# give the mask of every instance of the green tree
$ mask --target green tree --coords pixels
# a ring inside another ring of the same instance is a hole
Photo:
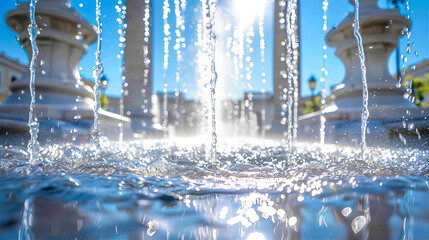
[[[314,99],[308,101],[304,103],[303,107],[302,105],[302,110],[304,114],[308,114],[313,112],[318,111],[320,110],[322,105],[321,102],[321,96],[319,95],[317,96],[315,96]]]
[[[106,110],[109,104],[109,101],[107,96],[101,93],[100,93],[99,97],[100,101],[100,107],[105,110]]]
[[[412,76],[407,76],[406,81],[403,82],[404,86],[407,86],[408,82],[411,81],[411,84],[412,96],[416,97],[414,102],[417,106],[422,107],[427,107],[427,105],[423,101],[426,95],[428,95],[429,91],[429,74],[428,74],[423,78],[415,78]]]

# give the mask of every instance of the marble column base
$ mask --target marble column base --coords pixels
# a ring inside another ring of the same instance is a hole
[[[367,142],[369,146],[386,147],[408,147],[421,148],[428,147],[429,131],[429,108],[390,106],[369,107],[370,115],[367,131]],[[326,123],[325,128],[325,139],[327,143],[339,144],[355,146],[359,146],[361,139],[361,116],[362,108],[343,108],[333,112],[325,112]],[[299,130],[298,134],[299,140],[303,141],[318,142],[320,138],[320,122],[321,110],[310,114],[304,115],[299,118]]]

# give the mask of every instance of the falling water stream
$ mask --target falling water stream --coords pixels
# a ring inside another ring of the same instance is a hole
[[[238,27],[234,30],[235,46],[234,48],[235,50],[236,59],[234,60],[235,64],[235,73],[236,77],[237,85],[241,85],[241,90],[245,91],[244,81],[243,81],[242,77],[244,66],[244,52],[245,54],[244,45],[244,26],[240,23]],[[237,107],[240,109],[238,125],[239,124],[240,125],[236,127],[239,129],[239,133],[244,135],[245,133],[245,128],[242,126],[245,126],[245,111],[244,102],[243,99],[241,102],[241,106]],[[239,100],[236,104],[240,104]]]
[[[185,59],[185,56],[184,56],[187,46],[185,34],[186,26],[186,16],[187,0],[181,0],[180,5],[180,10],[182,13],[182,22],[180,30],[181,30],[182,34],[180,46],[181,50],[181,58],[182,66]],[[188,92],[187,85],[188,80],[186,77],[182,77],[181,82],[179,86],[179,91],[183,93],[183,100],[180,104],[179,112],[180,120],[180,125],[183,129],[184,128],[186,127],[186,109],[184,105],[185,98],[185,94]],[[181,66],[180,70],[184,69]]]
[[[399,55],[400,51],[399,40],[398,42],[397,63],[399,66],[399,62],[402,61],[400,73],[398,68],[398,81],[396,85],[397,89],[402,87],[403,78],[405,74],[405,65],[406,65],[408,61],[408,57],[404,54],[400,54],[400,57]],[[402,32],[404,34],[405,34],[407,40],[406,49],[406,54],[411,54],[412,49],[410,37],[411,37],[411,32],[409,28],[405,26]],[[405,2],[404,9],[406,10],[407,14],[407,19],[411,18],[410,17],[409,13],[410,9],[408,0]],[[396,1],[396,8],[397,6],[399,13],[400,11],[400,7],[401,1]],[[410,95],[407,91],[403,97],[408,99]],[[408,91],[408,87],[407,85],[407,89]]]
[[[265,138],[266,113],[266,77],[265,66],[262,66],[263,69],[261,75],[263,88],[262,86],[261,92],[263,95],[261,114],[261,138]],[[258,18],[259,18],[258,27],[260,28],[258,29],[260,40],[260,61],[261,65],[265,65],[265,40],[264,25],[265,17],[264,19],[264,14],[265,10],[263,9],[261,10],[260,10]]]
[[[405,66],[408,62],[408,58],[412,53],[414,45],[415,44],[411,41],[411,37],[412,33],[410,29],[411,28],[405,27],[404,30],[406,37],[407,41],[406,50],[406,55],[402,54],[401,57],[403,63],[402,65],[402,69],[400,74],[398,73],[400,75],[400,79],[404,77],[405,73]],[[414,94],[413,91],[413,84],[412,79],[404,79],[407,80],[406,85],[406,90],[403,96],[411,102],[414,103],[416,99]],[[409,1],[406,1],[404,7],[407,13],[406,19],[410,19],[410,13],[413,13],[410,9]],[[403,87],[400,81],[399,83],[399,87]],[[418,59],[418,54],[415,50],[415,54]],[[415,66],[416,65],[412,66],[412,70],[415,70]],[[406,115],[409,115],[408,111]]]
[[[298,137],[298,118],[299,96],[299,83],[300,79],[299,75],[300,75],[299,48],[299,29],[298,25],[299,19],[299,14],[298,10],[299,0],[292,0],[291,5],[289,5],[291,9],[291,25],[293,32],[290,39],[292,46],[292,50],[293,62],[292,60],[293,68],[293,125],[292,136],[293,142],[296,142]]]
[[[203,23],[205,27],[204,32],[204,42],[206,46],[209,63],[209,68],[208,74],[205,75],[210,77],[206,80],[210,82],[210,84],[211,112],[211,142],[210,161],[215,162],[216,158],[217,135],[216,132],[216,99],[215,92],[216,88],[217,76],[215,60],[216,45],[215,24],[215,17],[217,0],[202,0],[203,18]]]
[[[208,66],[209,62],[206,48],[207,48],[205,33],[206,32],[205,27],[203,20],[205,12],[203,8],[201,17],[198,21],[197,30],[197,40],[196,44],[198,47],[198,51],[196,59],[199,77],[197,83],[199,88],[198,95],[198,100],[199,100],[202,113],[201,120],[202,123],[199,130],[202,134],[204,139],[205,145],[205,151],[206,153],[210,152],[211,147],[209,143],[211,141],[211,137],[209,134],[210,125],[209,121],[210,101],[210,94],[208,78]],[[203,2],[200,3],[203,4]],[[208,153],[207,156],[208,159]]]
[[[280,120],[281,125],[286,125],[288,121],[287,118],[287,103],[288,87],[285,83],[281,83],[279,87],[281,88],[281,98],[279,99],[281,103],[281,122]],[[283,31],[287,32],[286,21],[286,0],[279,0],[279,9],[278,13],[275,17],[279,24],[279,31]],[[277,74],[280,74],[281,79],[287,79],[287,70],[286,72],[287,65],[282,63],[286,60],[285,52],[287,52],[287,43],[286,38],[287,34],[281,41],[281,47],[282,51],[280,53],[280,58],[274,60],[280,61],[283,67]],[[286,144],[288,133],[288,127],[285,127],[283,134],[283,140]]]
[[[359,0],[355,0],[355,15],[354,34],[358,44],[358,52],[360,60],[362,75],[363,97],[363,111],[361,117],[362,122],[361,129],[361,152],[362,160],[365,161],[366,155],[366,137],[367,125],[369,116],[368,101],[368,90],[366,74],[365,57],[364,49],[363,44],[362,37],[360,32],[359,11]]]
[[[326,119],[324,115],[323,108],[325,106],[326,102],[326,87],[325,83],[328,73],[327,68],[326,70],[327,52],[327,46],[325,42],[323,46],[322,68],[322,76],[320,79],[321,85],[322,83],[321,101],[322,107],[321,106],[320,123],[320,143],[322,146],[325,142],[325,129]],[[328,29],[327,24],[328,15],[327,17],[328,4],[329,6],[328,0],[323,0],[322,5],[323,13],[323,30],[326,36],[326,34]]]
[[[408,58],[412,53],[414,46],[414,42],[411,41],[411,37],[412,33],[410,27],[406,27],[402,30],[406,36],[407,41],[405,54],[401,54],[400,59],[401,57],[402,63],[401,70],[398,74],[398,80],[397,87],[400,88],[402,87],[402,81],[406,73],[406,65],[408,62]],[[413,91],[413,79],[407,77],[405,85],[405,92],[403,96],[404,98],[413,103],[415,103],[416,99],[415,94]],[[409,131],[413,131],[415,127],[413,122],[409,117],[411,113],[409,110],[406,110],[405,114],[403,117],[403,122],[404,128],[406,127]],[[406,12],[406,18],[410,21],[410,15],[413,11],[410,10],[409,0],[405,1],[404,8]],[[406,146],[406,140],[403,135],[399,135],[399,137],[403,142]],[[416,66],[412,65],[410,70],[416,70]],[[417,51],[414,51],[414,53],[417,58],[419,57]],[[400,3],[397,1],[398,12]],[[400,48],[398,40],[398,53]],[[416,130],[417,135],[419,135],[417,127]],[[399,56],[398,59],[399,61]]]
[[[39,31],[37,25],[35,18],[35,13],[37,0],[31,0],[29,8],[30,14],[30,24],[28,27],[29,38],[31,43],[32,52],[32,56],[30,64],[30,87],[31,98],[29,116],[28,124],[29,128],[30,138],[28,145],[28,149],[30,156],[30,162],[35,165],[39,159],[39,144],[37,139],[39,130],[39,124],[37,119],[35,115],[35,106],[36,100],[35,85],[36,69],[35,71],[36,62],[39,52],[38,47],[36,43],[36,39]]]
[[[150,28],[151,22],[150,24],[151,14],[151,0],[145,0],[143,20],[144,30],[144,34],[143,38],[144,42],[143,51],[143,61],[144,65],[143,82],[143,87],[142,94],[143,104],[141,107],[143,110],[145,114],[151,113],[150,112],[150,105],[148,110],[148,104],[151,99],[151,91],[146,91],[147,86],[149,81],[150,81],[149,77],[151,73],[150,72],[151,59],[150,58],[150,41],[151,33]]]
[[[100,94],[100,81],[104,71],[103,65],[101,59],[101,53],[102,31],[102,25],[100,17],[101,17],[101,0],[96,0],[96,11],[97,33],[97,49],[95,53],[96,60],[93,72],[93,76],[95,81],[95,84],[93,89],[94,93],[94,106],[93,110],[94,114],[94,119],[92,139],[96,149],[95,150],[96,152],[100,151],[101,145],[100,147],[99,130],[99,116],[100,102],[99,98]]]
[[[253,121],[254,110],[253,107],[254,103],[253,102],[253,87],[252,83],[253,75],[253,71],[252,71],[254,64],[252,61],[251,53],[252,54],[254,50],[252,46],[253,42],[253,39],[255,35],[253,26],[248,26],[245,36],[246,36],[245,41],[246,43],[247,55],[245,59],[246,63],[245,71],[246,71],[245,77],[246,81],[246,89],[248,92],[244,100],[244,106],[247,111],[246,112],[247,119],[245,120],[246,124],[246,129],[245,131],[248,135],[253,136],[254,131],[256,127]]]
[[[294,42],[293,38],[295,37],[296,32],[294,28],[294,16],[296,18],[293,6],[295,0],[288,0],[286,10],[286,28],[287,44],[286,42],[287,50],[286,60],[288,85],[287,96],[287,142],[288,149],[291,153],[293,146],[293,133],[294,129],[293,116],[294,110],[293,112],[294,102],[294,76],[295,72],[294,57]]]
[[[126,90],[128,85],[126,80],[124,55],[126,38],[126,27],[127,29],[126,17],[127,11],[125,3],[126,0],[119,0],[116,6],[116,10],[118,14],[117,23],[118,21],[119,27],[118,31],[119,37],[119,53],[117,57],[121,62],[121,69],[120,67],[122,85],[121,92],[121,96],[119,104],[119,114],[124,117],[124,94]],[[119,141],[122,142],[124,138],[124,128],[123,123],[118,123],[119,129]]]
[[[167,138],[168,130],[168,114],[169,116],[168,109],[168,83],[167,74],[169,62],[169,49],[170,41],[171,37],[170,26],[168,22],[168,17],[171,10],[170,11],[170,6],[168,0],[164,0],[163,7],[163,20],[164,28],[163,26],[164,39],[163,37],[164,45],[163,70],[163,101],[162,112],[163,118],[162,125],[164,133],[164,138]]]
[[[80,112],[78,108],[78,103],[82,102],[82,97],[83,96],[79,95],[75,97],[75,104],[72,109],[74,113],[73,120],[81,120],[82,117]],[[78,131],[77,126],[73,128],[69,131],[72,141],[75,142],[78,140]],[[78,31],[75,37],[76,40],[82,40],[83,38],[82,28],[82,24],[78,23],[77,26]],[[82,84],[82,79],[83,78],[79,77],[77,83],[76,85],[75,83],[75,88],[77,89],[81,88]],[[45,65],[45,63],[42,59],[41,64],[41,65]],[[45,70],[44,71],[43,69],[42,74],[44,74]],[[83,69],[82,66],[79,70]],[[78,6],[82,6],[84,5],[80,5]],[[80,73],[76,73],[79,74],[80,76]]]
[[[177,130],[179,126],[183,126],[181,122],[182,116],[181,110],[182,104],[180,100],[180,94],[182,81],[181,76],[183,57],[181,49],[182,45],[185,41],[185,37],[181,34],[185,29],[185,19],[182,14],[181,5],[181,0],[174,0],[176,21],[175,30],[176,42],[173,48],[176,52],[176,61],[177,63],[175,77],[176,82],[175,95],[175,103],[174,107],[175,117],[175,125]]]

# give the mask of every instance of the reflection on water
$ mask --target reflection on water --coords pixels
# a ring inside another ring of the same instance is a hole
[[[429,233],[429,173],[428,152],[411,150],[395,150],[379,149],[368,152],[368,157],[372,157],[371,165],[360,160],[359,149],[324,146],[322,150],[318,145],[298,144],[292,154],[287,154],[282,146],[272,142],[231,142],[219,144],[217,162],[205,162],[204,147],[196,142],[180,140],[175,141],[149,141],[124,144],[106,144],[98,159],[91,149],[84,146],[49,146],[40,151],[44,163],[34,167],[28,164],[29,155],[25,150],[11,147],[0,148],[0,235],[6,239],[76,239],[246,239],[388,239],[424,239]]]

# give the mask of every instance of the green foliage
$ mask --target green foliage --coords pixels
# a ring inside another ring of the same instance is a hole
[[[103,94],[100,93],[99,100],[100,98],[100,105],[102,109],[106,110],[109,104],[109,101],[107,96]]]
[[[415,78],[412,76],[408,76],[404,82],[404,86],[407,86],[408,81],[411,81],[412,85],[411,90],[412,88],[412,94],[415,98],[415,102],[414,103],[418,106],[423,107],[427,107],[428,104],[425,104],[423,101],[426,95],[428,95],[429,91],[429,74],[428,74],[423,78]]]
[[[321,102],[321,96],[319,95],[314,97],[314,101],[310,100],[306,102],[305,103],[302,107],[302,110],[304,114],[308,114],[313,112],[318,111],[320,110],[322,105]]]

